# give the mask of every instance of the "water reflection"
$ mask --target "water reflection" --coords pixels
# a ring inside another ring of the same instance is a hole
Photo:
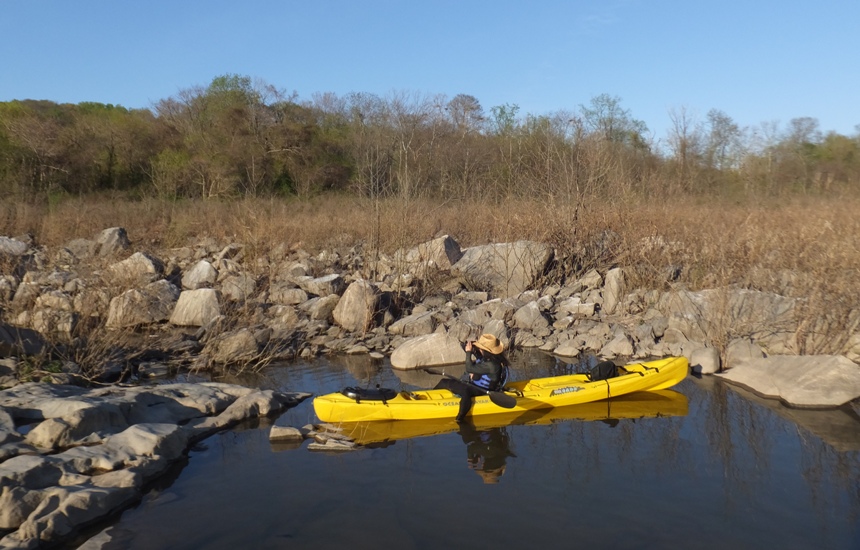
[[[475,430],[484,431],[518,425],[545,425],[578,421],[602,421],[613,425],[623,419],[632,419],[687,416],[688,410],[688,400],[685,394],[672,390],[662,390],[649,392],[638,392],[603,401],[560,407],[470,417],[469,425]],[[363,446],[384,446],[395,441],[440,435],[460,431],[460,425],[450,418],[440,419],[362,422],[339,424],[342,433]]]
[[[510,449],[510,440],[506,428],[501,427],[479,430],[469,423],[465,423],[460,426],[459,433],[466,447],[466,453],[468,467],[476,472],[482,479],[485,484],[493,484],[498,483],[505,470],[508,457],[517,457]]]
[[[574,534],[577,547],[659,550],[692,546],[706,550],[777,548],[784,550],[815,548],[860,548],[860,455],[851,436],[860,433],[860,425],[850,413],[800,422],[791,410],[766,399],[762,404],[713,377],[685,380],[670,392],[649,392],[582,406],[479,418],[465,428],[450,421],[373,422],[351,427],[369,448],[346,454],[313,453],[301,447],[285,452],[270,444],[265,426],[214,435],[189,454],[188,464],[170,487],[154,490],[107,531],[124,550],[271,548],[414,548],[559,546],[559,534]],[[431,385],[393,371],[386,361],[329,357],[273,369],[257,380],[275,389],[323,394],[357,385],[399,388]],[[538,352],[510,356],[518,378],[546,376],[581,367]],[[285,412],[277,424],[299,426],[316,421],[309,401]],[[476,508],[493,509],[493,520],[505,529],[484,530],[451,518],[472,517]],[[838,438],[821,428],[838,420],[843,427]],[[499,483],[492,488],[483,486],[484,476]],[[516,506],[498,506],[499,502],[517,502]]]

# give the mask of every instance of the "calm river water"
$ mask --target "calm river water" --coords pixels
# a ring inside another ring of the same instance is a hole
[[[271,420],[248,424],[204,440],[137,505],[83,544],[80,548],[153,549],[371,549],[506,548],[719,549],[860,549],[860,420],[854,408],[825,412],[793,411],[736,390],[715,379],[688,377],[666,400],[641,404],[609,404],[607,415],[592,411],[480,431],[464,430],[408,439],[344,454],[313,453],[303,446],[276,446],[267,441]],[[388,364],[363,358],[334,358],[274,368],[248,384],[322,394],[348,386],[380,384],[398,389],[425,384],[418,373],[395,375]],[[556,374],[576,367],[537,352],[511,356],[517,378]],[[315,420],[310,398],[273,421],[299,427]]]

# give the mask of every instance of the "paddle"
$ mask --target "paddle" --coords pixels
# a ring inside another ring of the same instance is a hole
[[[476,388],[481,392],[489,396],[490,400],[499,407],[510,409],[515,407],[517,403],[516,398],[501,392],[487,390],[478,386],[473,384],[468,384],[472,387]],[[432,374],[459,381],[463,383],[467,383],[454,376],[428,368],[422,368],[421,370]]]

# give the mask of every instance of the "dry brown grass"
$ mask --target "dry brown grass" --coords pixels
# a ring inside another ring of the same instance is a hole
[[[230,201],[194,201],[70,199],[50,207],[16,202],[5,203],[0,211],[0,235],[34,234],[38,243],[54,248],[74,238],[90,238],[106,227],[124,226],[137,249],[160,249],[192,244],[204,237],[266,249],[284,243],[316,252],[326,248],[351,246],[361,241],[386,253],[445,234],[450,234],[463,246],[526,239],[547,241],[557,246],[585,246],[591,239],[611,237],[612,254],[605,259],[621,265],[631,262],[683,262],[687,264],[686,282],[694,286],[731,282],[775,291],[780,283],[762,276],[761,271],[793,271],[799,275],[818,275],[849,285],[860,264],[860,199],[801,198],[761,203],[709,202],[683,198],[672,202],[623,202],[557,205],[546,202],[515,200],[484,204],[414,200],[374,203],[349,197],[333,196],[311,200],[253,199]],[[662,247],[642,247],[645,237],[664,242]]]
[[[628,280],[634,287],[665,288],[669,266],[682,267],[680,281],[694,289],[733,285],[804,298],[808,352],[823,347],[814,340],[822,333],[836,333],[836,326],[852,322],[851,311],[860,292],[860,199],[851,197],[770,199],[765,203],[682,197],[671,201],[613,201],[558,205],[545,201],[502,200],[484,204],[422,200],[372,202],[344,196],[328,196],[310,200],[250,199],[231,201],[186,201],[102,199],[68,199],[50,207],[19,202],[5,202],[0,210],[0,236],[32,232],[39,243],[53,247],[78,237],[90,238],[106,227],[125,226],[136,249],[151,251],[190,244],[206,236],[225,242],[240,242],[261,253],[282,243],[315,252],[328,248],[343,248],[362,242],[366,253],[376,250],[387,253],[449,233],[464,247],[526,238],[553,243],[564,259],[553,273],[554,277],[574,276],[588,268],[631,267]]]

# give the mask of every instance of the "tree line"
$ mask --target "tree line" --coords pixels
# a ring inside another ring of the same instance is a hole
[[[567,199],[635,194],[662,196],[673,193],[709,194],[827,192],[859,189],[860,181],[860,131],[852,136],[822,131],[816,118],[793,118],[784,128],[778,123],[764,123],[754,128],[740,126],[727,114],[714,108],[701,121],[684,109],[672,110],[669,134],[659,140],[650,135],[646,124],[622,106],[621,99],[607,94],[596,96],[586,105],[543,115],[524,113],[513,103],[484,109],[477,98],[463,93],[454,97],[397,91],[385,97],[366,93],[316,94],[308,101],[246,76],[224,75],[157,102],[152,109],[131,109],[100,103],[59,104],[49,101],[21,100],[0,102],[0,196],[43,197],[55,193],[84,194],[108,190],[175,198],[293,195],[305,197],[327,192],[353,193],[368,197],[433,197],[466,199],[521,196]]]

